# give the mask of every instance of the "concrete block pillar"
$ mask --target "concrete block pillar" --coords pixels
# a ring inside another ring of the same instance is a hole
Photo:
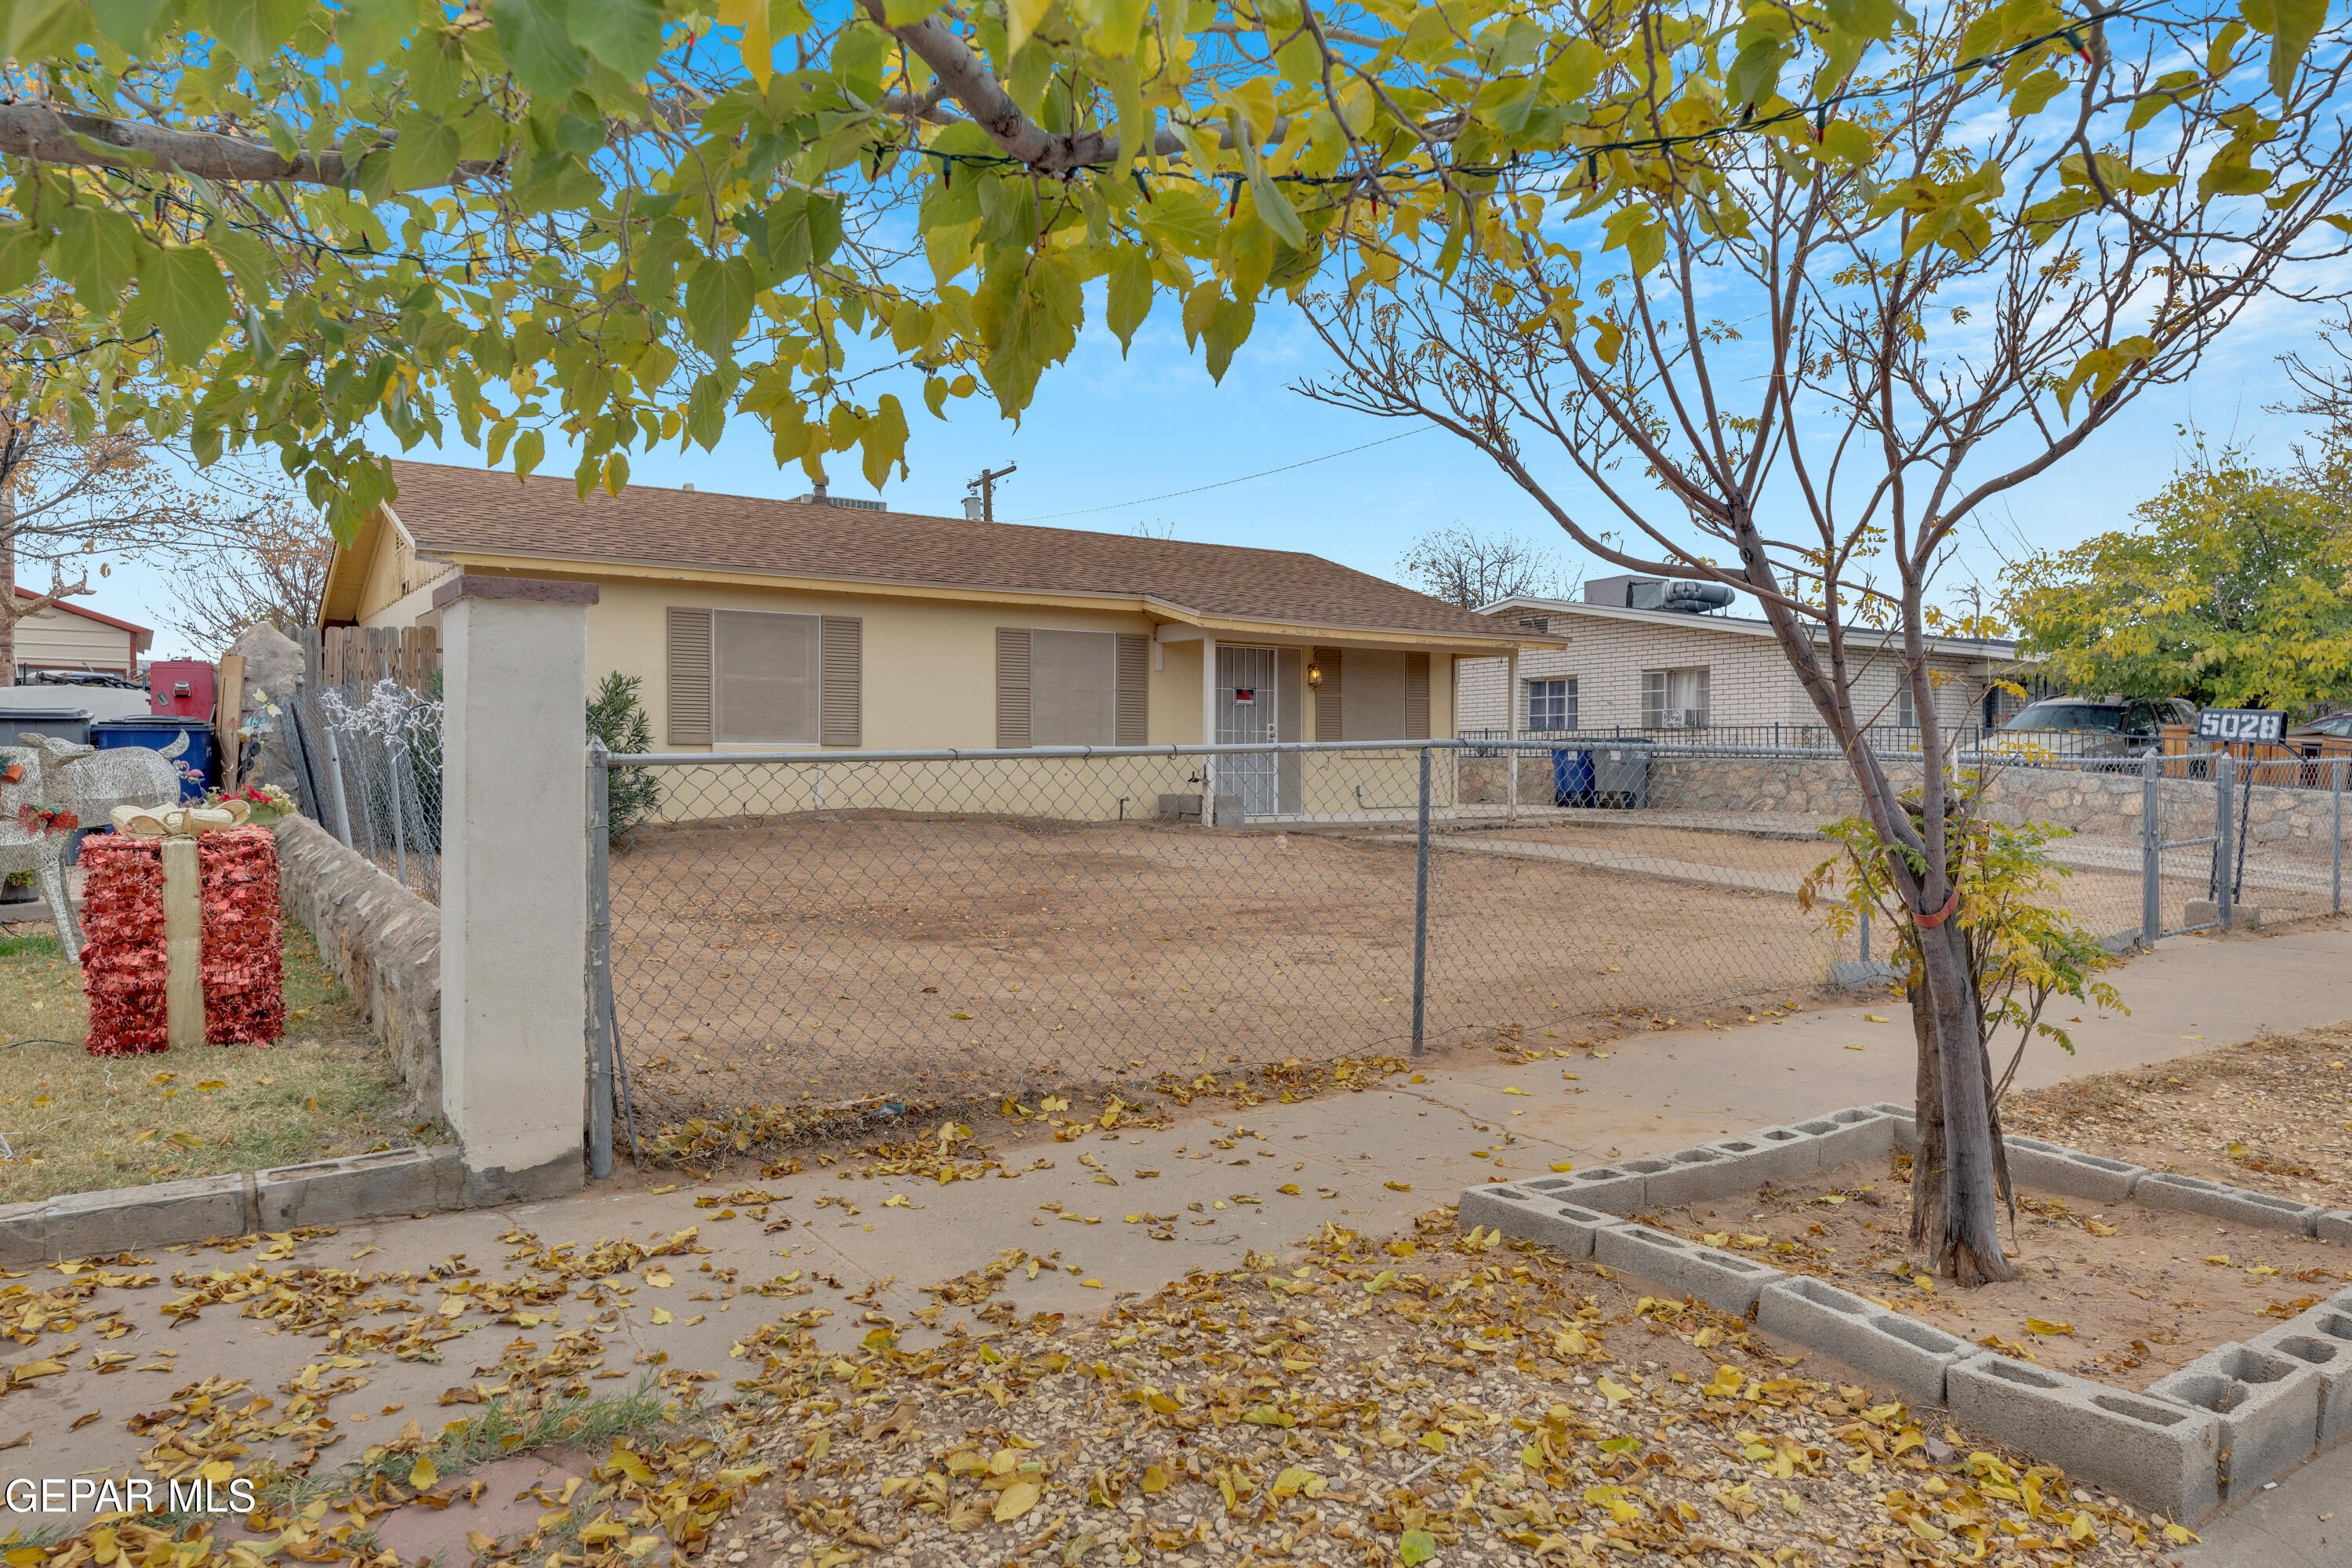
[[[478,1205],[560,1194],[582,1187],[586,1061],[587,816],[585,795],[586,609],[599,595],[592,584],[464,574],[440,584],[432,602],[441,616],[445,685],[441,979],[444,1107],[464,1149],[467,1203]]]

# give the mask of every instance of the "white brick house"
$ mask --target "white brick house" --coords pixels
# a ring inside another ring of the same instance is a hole
[[[1518,596],[1486,606],[1480,612],[1517,629],[1568,638],[1565,649],[1528,649],[1511,657],[1465,661],[1459,668],[1458,718],[1465,734],[1580,730],[1590,731],[1764,726],[1819,726],[1819,719],[1765,621],[1609,603]],[[1927,644],[1938,720],[1946,725],[1972,726],[2014,709],[2014,700],[1992,693],[1992,682],[2015,666],[2015,645],[2004,641],[1937,638]],[[1909,728],[1916,724],[1910,692],[1903,681],[1899,643],[1879,647],[1875,634],[1849,634],[1846,647],[1858,672],[1854,689],[1870,721]],[[1586,592],[1617,597],[1630,580],[1613,577],[1587,584]]]

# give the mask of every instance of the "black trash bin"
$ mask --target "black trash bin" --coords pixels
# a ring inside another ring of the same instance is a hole
[[[93,716],[87,709],[61,707],[17,708],[0,706],[0,746],[19,746],[30,743],[20,737],[30,734],[64,739],[80,744],[88,744]]]

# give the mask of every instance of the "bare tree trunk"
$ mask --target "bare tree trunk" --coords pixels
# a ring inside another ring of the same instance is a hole
[[[1918,932],[1923,961],[1924,1024],[1915,1010],[1915,1027],[1933,1036],[1922,1040],[1921,1081],[1936,1090],[1934,1130],[1941,1143],[1932,1162],[1923,1159],[1915,1179],[1933,1184],[1936,1203],[1915,1209],[1915,1233],[1931,1252],[1937,1269],[1968,1287],[2016,1276],[2000,1246],[1999,1220],[2004,1181],[1990,1092],[1989,1068],[1978,1018],[1964,931],[1948,921]],[[1927,1153],[1928,1105],[1920,1105],[1921,1153]]]

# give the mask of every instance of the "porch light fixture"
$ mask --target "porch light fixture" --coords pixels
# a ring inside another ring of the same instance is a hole
[[[1318,689],[1324,678],[1318,663],[1310,660],[1306,668],[1306,680],[1310,689]]]

